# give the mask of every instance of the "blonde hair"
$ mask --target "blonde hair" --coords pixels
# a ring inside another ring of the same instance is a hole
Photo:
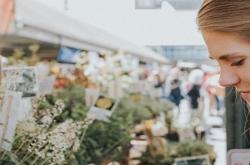
[[[197,19],[197,23],[200,31],[218,31],[234,33],[246,38],[250,41],[250,0],[204,0],[204,1],[198,13]]]

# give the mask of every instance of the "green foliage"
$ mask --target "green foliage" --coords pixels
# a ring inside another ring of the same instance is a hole
[[[175,154],[167,153],[163,156],[153,157],[150,153],[148,149],[147,150],[142,156],[140,159],[141,163],[139,164],[144,165],[172,165],[174,161],[175,158],[187,157],[194,156],[204,155],[208,154],[212,160],[211,154],[213,154],[213,148],[209,145],[203,142],[199,141],[189,141],[185,142],[172,144],[168,144],[168,150]]]
[[[11,153],[12,152],[0,150],[0,164],[3,165],[14,165],[18,164],[18,159],[15,154]]]
[[[165,115],[167,120],[168,119],[172,119],[170,110],[173,108],[173,104],[167,101],[160,101],[149,97],[143,96],[139,102],[136,102],[132,101],[130,97],[126,96],[120,100],[120,101],[114,113],[114,116],[124,118],[124,123],[130,123],[132,127],[133,126],[140,123],[144,120],[151,119],[155,117],[155,116],[159,116],[162,111]]]
[[[69,118],[70,118],[74,120],[81,120],[85,119],[88,108],[85,103],[85,90],[83,87],[75,85],[71,85],[62,90],[60,90],[56,92],[54,97],[61,99],[62,99],[65,105],[65,108],[63,112],[58,119],[59,121],[63,121]]]
[[[164,112],[168,117],[170,108],[173,108],[166,102],[160,102],[154,99],[147,97],[142,97],[141,102],[136,102],[132,101],[130,97],[126,96],[121,98],[118,105],[111,118],[109,122],[96,121],[90,125],[87,131],[83,141],[81,145],[81,149],[79,151],[76,155],[79,164],[86,164],[91,163],[100,164],[106,160],[115,161],[121,161],[124,157],[126,151],[129,146],[129,142],[131,139],[130,135],[130,131],[134,128],[136,124],[141,123],[143,120],[150,119],[160,114],[160,112]]]
[[[208,154],[212,151],[212,147],[209,145],[201,141],[186,141],[188,142],[183,142],[178,145],[176,149],[177,155],[179,157],[195,156],[200,155]]]
[[[123,158],[125,146],[128,144],[131,139],[130,135],[129,134],[129,130],[125,127],[124,127],[122,123],[123,121],[119,119],[115,118],[111,118],[109,122],[96,121],[92,124],[89,127],[87,131],[83,141],[80,149],[76,156],[78,163],[83,165],[89,163],[101,164],[103,161],[108,160],[116,160],[120,161]]]
[[[124,122],[124,124],[127,124],[131,126],[132,127],[136,124],[141,122],[143,120],[148,119],[153,117],[153,114],[146,108],[140,103],[133,102],[129,97],[123,97],[120,101],[113,115],[114,116],[118,118],[123,118]]]
[[[148,147],[146,151],[146,152],[143,153],[140,159],[140,165],[172,165],[174,163],[174,159],[172,157],[168,156],[167,157],[167,152],[165,156],[159,156],[153,157],[150,153]]]

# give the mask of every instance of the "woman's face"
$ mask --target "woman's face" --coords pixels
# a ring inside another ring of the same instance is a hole
[[[219,81],[222,86],[227,87],[231,86],[236,88],[247,102],[250,103],[250,42],[234,34],[214,31],[205,31],[202,33],[205,41],[207,45],[209,52],[211,58],[217,61],[221,69],[220,74],[220,79]]]

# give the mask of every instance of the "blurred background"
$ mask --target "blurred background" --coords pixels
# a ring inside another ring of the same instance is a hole
[[[16,123],[12,129],[2,126],[5,132],[0,130],[0,147],[3,153],[0,157],[0,164],[11,162],[33,163],[52,164],[90,164],[103,165],[109,164],[134,165],[139,164],[146,165],[195,164],[200,165],[205,164],[226,165],[226,153],[231,149],[248,148],[249,144],[246,136],[248,131],[244,129],[247,124],[247,111],[234,89],[226,89],[218,84],[219,68],[216,63],[208,58],[208,52],[201,35],[196,24],[196,16],[202,0],[78,0],[0,0],[0,38],[1,72],[5,73],[6,68],[12,68],[16,74],[25,72],[26,67],[36,68],[36,83],[38,90],[34,92],[37,97],[20,98],[20,105],[24,105],[20,111],[21,117],[13,118],[9,117],[7,121],[3,110],[2,120],[6,125]],[[54,148],[64,145],[65,140],[59,144],[55,144],[49,141],[38,148],[39,140],[42,132],[47,132],[46,139],[50,139],[49,132],[71,118],[74,125],[84,121],[86,125],[81,125],[81,134],[74,133],[80,143],[76,150],[72,149],[73,143],[64,149],[60,159],[51,159],[59,155]],[[50,118],[48,126],[40,132],[31,137],[27,137],[30,131],[20,129],[23,123],[27,121],[29,115],[37,118],[34,128],[43,122],[39,107],[34,108],[32,100],[36,100],[38,96],[47,98],[46,105],[54,106],[50,100],[62,99],[65,106],[58,116]],[[11,81],[11,71],[1,75],[1,101],[4,105],[5,92],[11,89],[5,84],[12,84],[16,87],[10,91],[25,92]],[[98,103],[93,102],[101,95],[119,100],[116,107],[112,108],[112,113],[104,113],[107,99]],[[35,140],[34,144],[27,141],[21,145],[17,137],[21,137]],[[7,135],[11,145],[3,145]],[[93,120],[86,124],[90,112]],[[104,110],[91,112],[93,107]],[[29,83],[22,78],[23,83]],[[107,115],[110,119],[106,120]]]

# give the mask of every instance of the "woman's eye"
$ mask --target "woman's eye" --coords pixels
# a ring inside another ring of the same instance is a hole
[[[231,66],[240,66],[244,64],[245,59],[242,59],[238,61],[231,64]]]

